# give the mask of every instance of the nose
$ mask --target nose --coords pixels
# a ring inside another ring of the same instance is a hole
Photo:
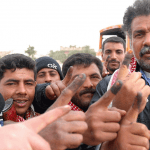
[[[116,58],[116,53],[114,51],[113,54],[112,52],[110,56],[111,58],[112,59],[116,59],[117,57]]]
[[[150,33],[146,33],[143,44],[145,46],[150,46]]]
[[[84,88],[92,88],[93,87],[93,83],[92,83],[90,78],[88,76],[83,84]]]
[[[16,92],[18,94],[26,94],[26,90],[25,85],[24,83],[19,83],[19,85]]]
[[[46,74],[45,81],[45,83],[50,83],[52,81],[50,75],[48,74]]]

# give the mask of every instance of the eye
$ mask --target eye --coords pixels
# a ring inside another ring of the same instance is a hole
[[[50,76],[56,76],[56,74],[55,73],[51,73]]]
[[[25,84],[31,86],[35,84],[32,82],[28,82]]]
[[[110,51],[105,51],[105,54],[110,54],[112,52]]]
[[[117,51],[117,54],[122,54],[123,52],[124,51],[119,51],[121,50]]]
[[[7,83],[7,85],[15,85],[15,83],[14,82],[11,82]]]
[[[91,78],[96,79],[100,79],[100,76],[96,75],[92,75],[94,76],[91,76]]]
[[[45,74],[39,74],[38,77],[43,78],[41,77],[45,77]]]

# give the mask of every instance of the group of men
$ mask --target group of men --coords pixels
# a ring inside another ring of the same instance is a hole
[[[0,128],[0,133],[2,137],[0,144],[2,150],[11,149],[57,149],[98,150],[144,150],[149,149],[149,141],[150,117],[149,113],[150,107],[149,97],[150,93],[150,8],[150,0],[136,0],[132,6],[128,7],[123,19],[123,28],[130,38],[132,50],[125,55],[125,43],[120,37],[112,37],[105,40],[102,49],[102,56],[104,64],[97,58],[93,55],[82,53],[75,54],[66,59],[62,67],[62,72],[58,63],[53,59],[49,57],[41,57],[34,61],[30,58],[21,54],[15,54],[7,55],[0,59],[0,92],[5,100],[12,98],[16,113],[14,111],[8,113],[3,127]],[[133,53],[137,63],[136,71],[132,73],[128,69]],[[104,65],[109,73],[103,74],[103,67]],[[118,68],[118,72],[113,72]]]

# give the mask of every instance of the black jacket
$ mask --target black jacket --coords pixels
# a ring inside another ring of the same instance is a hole
[[[98,86],[97,84],[95,95],[94,93],[93,97],[91,101],[91,105],[92,104],[98,100],[98,99],[102,97],[107,90],[107,87],[110,80],[111,76],[108,76],[106,77],[98,83]],[[149,94],[148,100],[149,100],[146,105],[144,110],[139,114],[137,121],[138,122],[145,124],[150,131],[150,96]],[[136,72],[139,71],[139,65],[137,65]]]

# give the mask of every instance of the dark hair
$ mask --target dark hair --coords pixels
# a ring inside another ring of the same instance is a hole
[[[19,69],[26,68],[30,70],[33,70],[34,74],[34,80],[36,76],[35,63],[36,62],[29,57],[22,54],[11,54],[7,55],[1,58],[0,61],[0,80],[2,79],[6,70],[7,69],[11,69],[13,73],[18,67]]]
[[[67,72],[67,70],[68,70],[70,66],[79,65],[84,65],[84,67],[88,67],[89,66],[93,63],[95,63],[97,66],[101,75],[102,75],[102,70],[103,68],[102,63],[99,58],[96,57],[90,54],[86,53],[78,53],[74,54],[67,58],[63,64],[62,69],[63,75],[65,76]]]
[[[112,36],[114,37],[110,37],[105,40],[102,45],[102,52],[104,52],[104,45],[109,42],[117,43],[121,43],[122,44],[124,48],[124,52],[126,52],[126,45],[124,40],[120,37],[116,37]]]
[[[131,33],[132,35],[131,28],[131,24],[134,18],[138,16],[146,16],[150,15],[150,0],[136,0],[133,5],[134,6],[129,6],[126,11],[123,18],[123,24],[124,24],[122,28],[123,28],[124,31],[128,32],[130,39],[131,37]]]

